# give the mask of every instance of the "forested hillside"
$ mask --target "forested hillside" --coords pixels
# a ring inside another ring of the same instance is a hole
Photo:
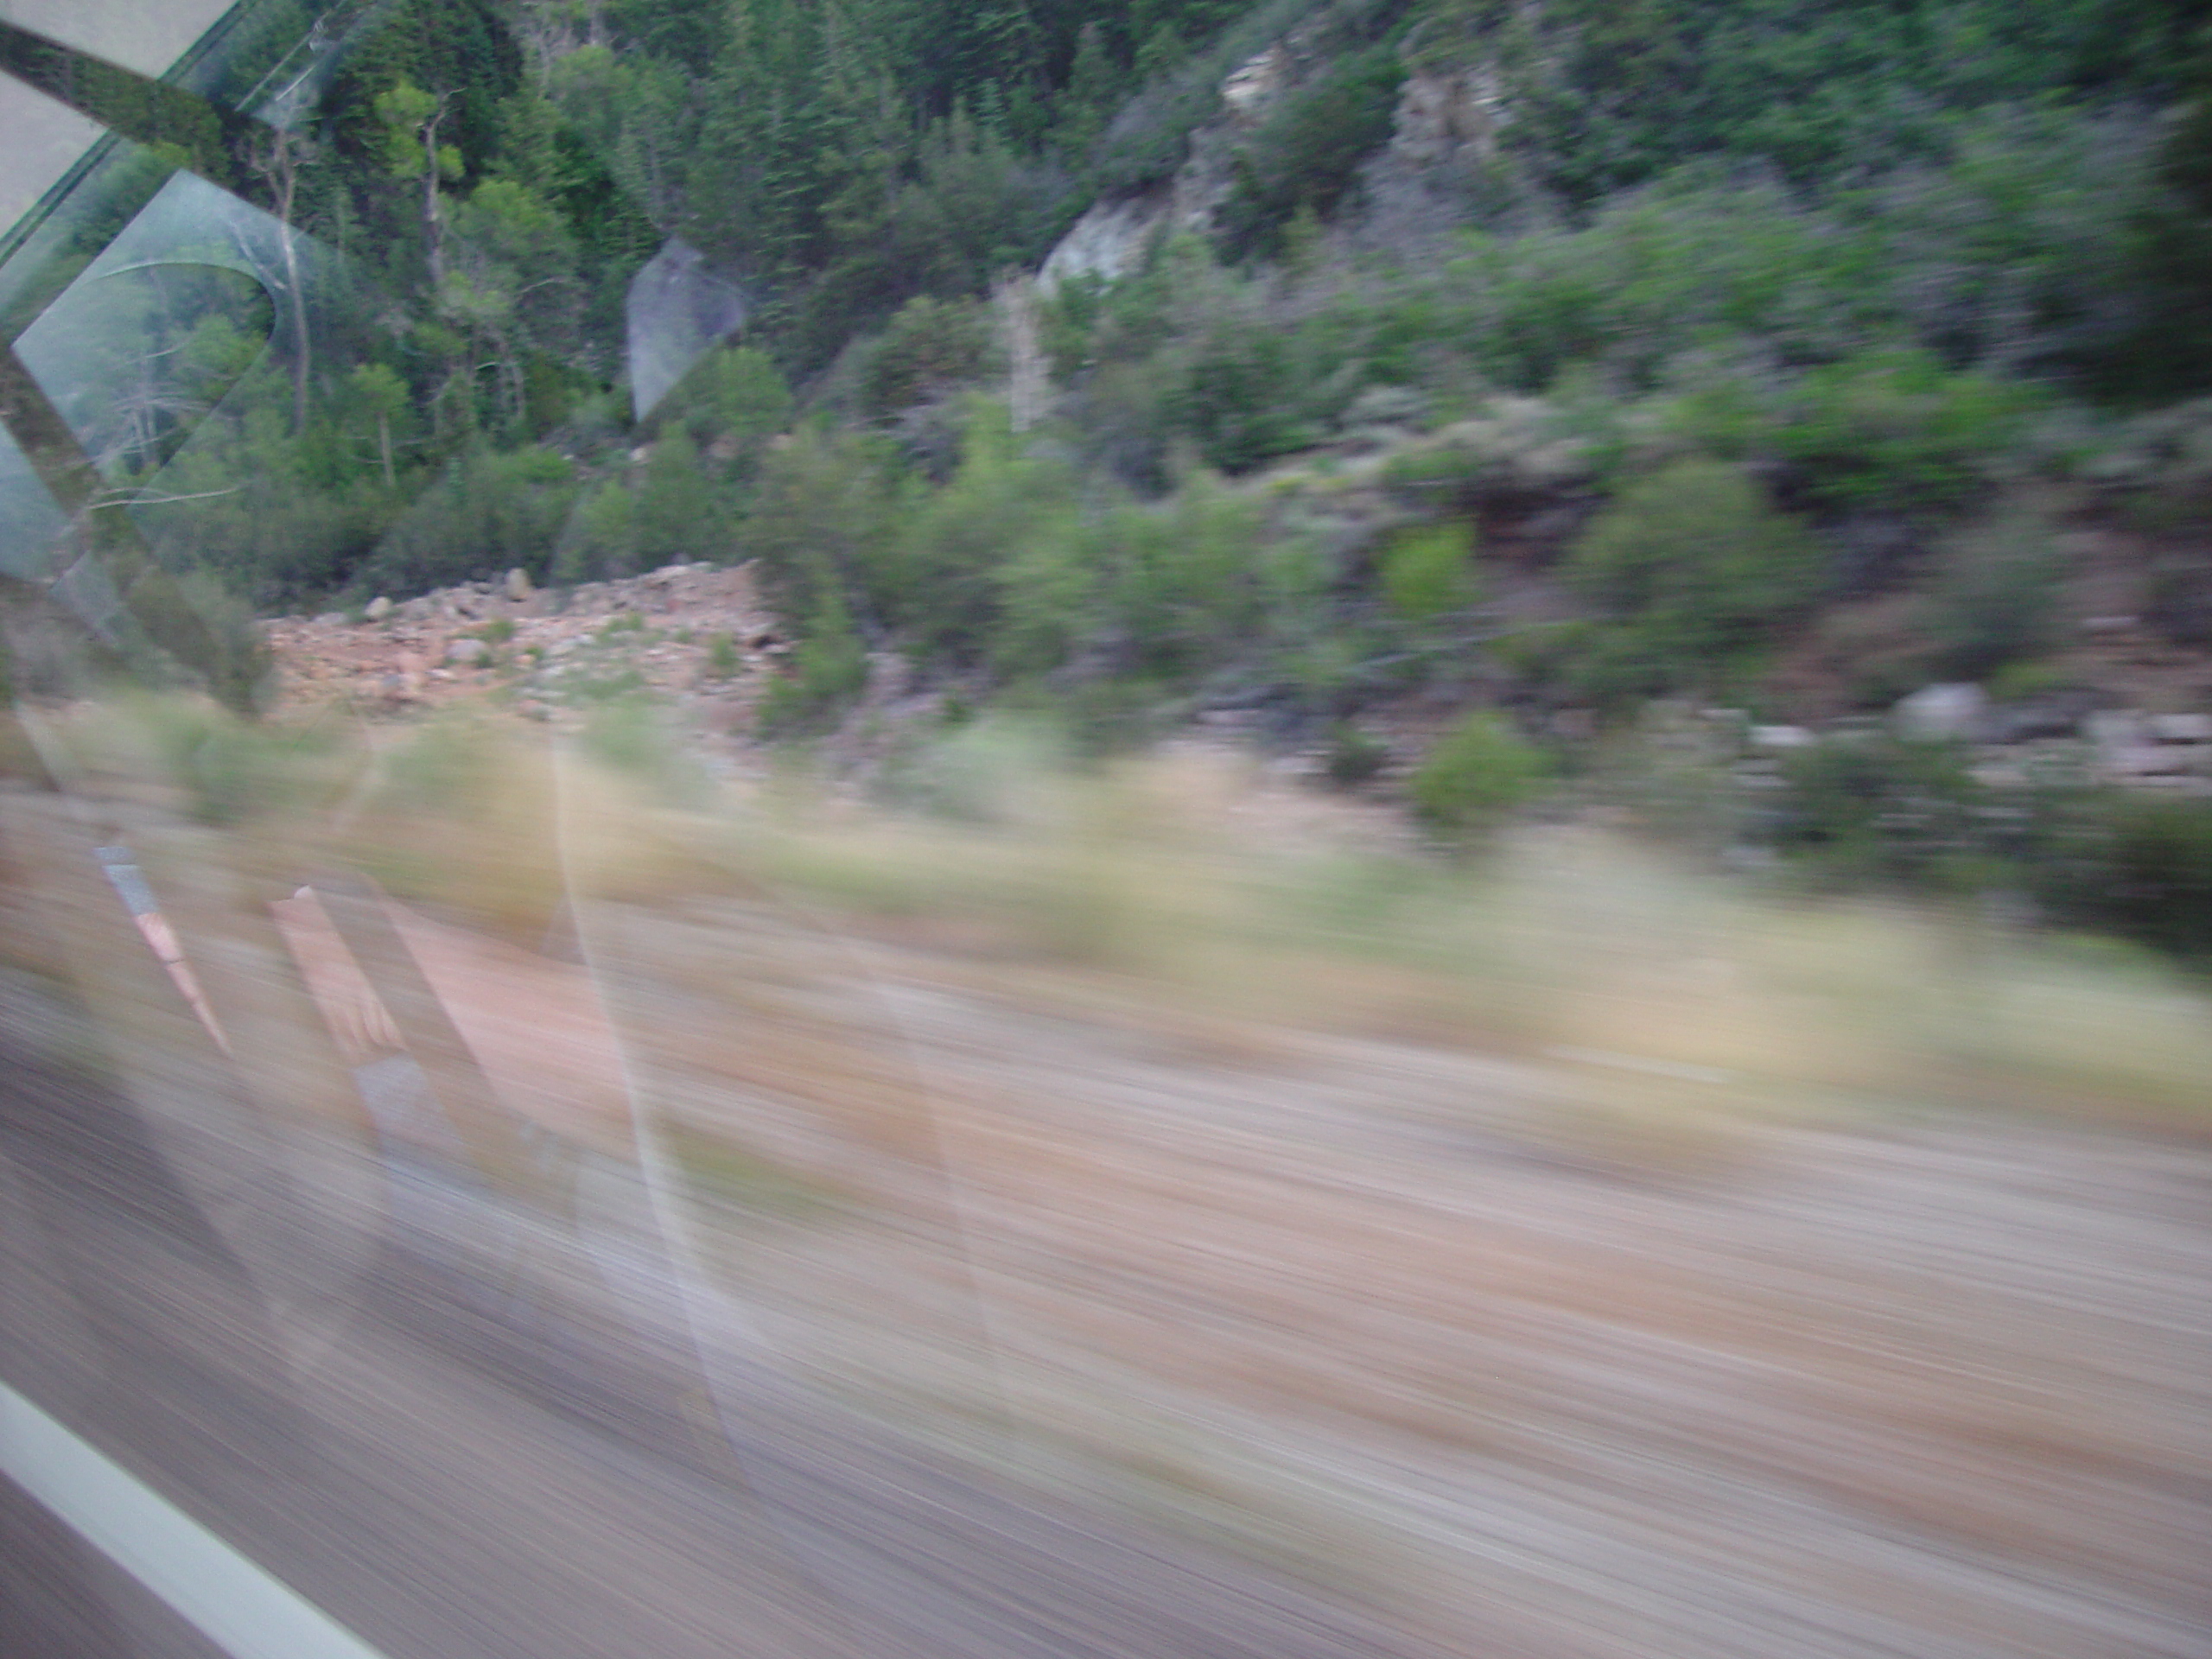
[[[139,510],[159,554],[272,607],[341,607],[521,567],[542,583],[613,577],[677,559],[751,560],[800,641],[765,717],[772,735],[832,728],[892,652],[951,708],[1049,707],[1088,733],[1149,730],[1208,707],[1254,710],[1276,733],[1336,732],[1344,776],[1367,769],[1357,721],[1390,707],[1503,706],[1523,739],[1604,729],[1673,692],[1789,721],[1881,709],[1928,680],[1974,681],[2018,702],[2082,689],[2069,607],[2118,582],[2152,647],[2202,652],[2212,629],[2212,44],[2186,0],[402,0],[346,55],[313,119],[257,163],[302,228],[351,273],[317,302],[317,351],[250,359],[254,318],[174,286],[147,301],[220,409],[181,453],[157,429],[117,436],[115,465],[182,505]],[[624,294],[671,237],[743,294],[750,321],[639,423],[624,380]]]

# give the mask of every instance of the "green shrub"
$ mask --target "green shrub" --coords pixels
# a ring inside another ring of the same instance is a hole
[[[1285,226],[1300,212],[1326,216],[1352,186],[1360,161],[1390,137],[1399,86],[1406,73],[1395,47],[1379,45],[1337,60],[1320,78],[1281,101],[1235,156],[1236,185],[1220,215],[1224,243],[1237,254],[1273,253],[1280,250]]]
[[[1022,454],[1003,404],[978,397],[965,409],[960,465],[943,488],[916,502],[890,542],[890,555],[869,594],[877,614],[910,634],[925,654],[975,662],[994,654],[995,645],[1019,667],[1046,667],[1090,620],[1081,613],[1087,585],[1062,556],[1074,532],[1076,484],[1065,464]],[[998,638],[1009,604],[1018,607],[1019,642]]]
[[[587,497],[577,510],[556,553],[552,570],[556,581],[567,584],[621,577],[638,569],[637,497],[621,483],[607,483]]]
[[[1174,425],[1194,439],[1208,465],[1231,474],[1250,470],[1269,460],[1310,446],[1319,435],[1307,410],[1306,378],[1296,360],[1292,341],[1279,329],[1253,322],[1223,327],[1193,356],[1185,382],[1166,411]]]
[[[908,302],[892,318],[870,352],[861,378],[861,397],[867,413],[878,416],[900,410],[944,390],[973,381],[982,372],[990,338],[988,315],[978,306],[946,302],[925,296]]]
[[[1992,700],[2000,702],[2024,702],[2078,689],[2082,683],[2079,677],[2052,662],[2018,660],[2010,662],[1990,676],[1985,688]]]
[[[1480,592],[1471,557],[1473,537],[1471,525],[1446,522],[1403,531],[1392,538],[1379,563],[1378,573],[1382,595],[1391,613],[1409,622],[1424,622],[1469,606]]]
[[[1814,493],[1840,505],[1939,505],[1964,499],[1983,486],[1985,463],[2015,446],[2028,418],[2045,400],[2034,388],[1973,372],[1948,370],[1930,351],[1867,351],[1805,374],[1774,442],[1781,454],[1806,469]]]
[[[741,661],[734,637],[726,632],[714,636],[709,645],[704,662],[704,671],[709,678],[725,680],[734,677],[740,671]]]
[[[1542,753],[1518,736],[1500,715],[1479,710],[1461,721],[1440,739],[1410,778],[1408,790],[1416,814],[1433,832],[1454,842],[1478,839],[1495,827],[1505,814],[1534,795],[1548,769]]]
[[[1763,837],[1786,855],[1800,861],[1822,882],[1838,887],[1872,882],[1937,887],[1970,883],[1986,873],[1997,854],[1983,813],[1984,792],[1947,746],[1908,743],[1882,739],[1827,741],[1787,753],[1780,766],[1781,791],[1764,806]]]
[[[2128,796],[2113,801],[2108,875],[2101,893],[2093,895],[2092,911],[2133,936],[2185,957],[2212,959],[2212,804],[2201,800],[2162,800]]]
[[[480,448],[464,454],[411,508],[353,576],[357,588],[369,592],[406,593],[496,576],[508,568],[520,567],[536,577],[544,576],[578,489],[572,464],[559,453],[532,448],[499,453]]]
[[[804,617],[822,601],[817,584],[829,580],[850,584],[869,612],[894,601],[904,582],[896,570],[897,533],[906,498],[884,452],[883,441],[854,433],[828,431],[809,422],[764,457],[741,534],[743,544],[755,558],[770,596],[784,615]]]
[[[735,347],[714,352],[686,376],[679,390],[683,418],[695,441],[702,446],[721,436],[733,440],[745,456],[755,452],[765,440],[789,425],[794,402],[788,385],[771,358],[753,347]]]
[[[2193,550],[2169,550],[2154,562],[2146,586],[2145,619],[2177,645],[2201,648],[2212,645],[2212,555]]]
[[[1154,505],[1125,505],[1103,515],[1086,537],[1091,560],[1103,574],[1100,626],[1127,641],[1126,655],[1141,673],[1172,678],[1217,667],[1246,655],[1259,641],[1267,599],[1263,528],[1254,505],[1200,474],[1168,501]]]
[[[1776,627],[1800,612],[1819,593],[1824,575],[1818,546],[1796,521],[1773,507],[1761,489],[1738,468],[1715,461],[1679,461],[1631,485],[1592,523],[1571,547],[1564,569],[1569,581],[1616,626],[1592,642],[1635,664],[1637,689],[1654,690],[1720,678],[1770,641]]]
[[[867,685],[868,666],[865,645],[855,628],[842,596],[836,584],[826,580],[817,583],[818,601],[792,657],[792,672],[773,682],[759,715],[760,728],[771,736],[797,735],[826,728]]]
[[[1324,760],[1324,772],[1332,785],[1344,789],[1352,789],[1374,779],[1387,766],[1390,758],[1390,747],[1384,741],[1350,723],[1341,721],[1332,728]]]
[[[652,569],[668,563],[720,554],[727,545],[727,528],[716,491],[699,465],[697,448],[687,429],[677,425],[652,446],[637,494],[634,515],[636,558],[639,569]]]
[[[1958,677],[1977,679],[2044,652],[2056,644],[2056,611],[2065,567],[2048,524],[2032,513],[2017,510],[1998,515],[1956,533],[1943,548],[1926,622],[1942,671]]]

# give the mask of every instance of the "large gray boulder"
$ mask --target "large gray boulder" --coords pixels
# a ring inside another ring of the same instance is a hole
[[[1988,700],[1980,686],[1969,683],[1933,683],[1900,700],[1892,709],[1892,727],[1898,737],[1913,741],[1972,741],[1980,734]]]

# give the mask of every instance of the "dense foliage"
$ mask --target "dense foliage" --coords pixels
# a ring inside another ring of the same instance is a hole
[[[2050,647],[2063,518],[2091,505],[2176,533],[2151,586],[2150,619],[2178,642],[2203,632],[2212,344],[2212,46],[2187,0],[1898,0],[1878,7],[1833,0],[398,0],[360,41],[295,137],[200,129],[158,99],[131,116],[142,144],[113,160],[117,202],[181,159],[246,188],[344,262],[313,297],[272,273],[263,315],[209,282],[152,281],[134,301],[181,378],[122,389],[110,462],[163,559],[216,575],[263,606],[355,602],[516,567],[567,582],[689,558],[755,558],[800,642],[769,721],[795,733],[835,723],[890,652],[965,705],[995,696],[1094,711],[1230,705],[1318,734],[1401,694],[1625,713],[1649,696],[1687,691],[1776,703],[1776,662],[1834,606],[1912,595],[1911,640],[1837,645],[1869,704],[1929,676],[2030,671]],[[745,294],[752,321],[639,425],[625,384],[624,297],[641,265],[674,237]],[[1009,289],[1093,203],[1158,204],[1175,179],[1205,213],[1163,228],[1121,278]],[[1485,725],[1435,777],[1523,776]],[[1395,144],[1414,94],[1458,109],[1450,143]],[[1267,95],[1232,113],[1222,88],[1241,69]],[[1044,402],[1001,396],[1041,356]],[[2111,847],[2174,842],[2154,826]]]

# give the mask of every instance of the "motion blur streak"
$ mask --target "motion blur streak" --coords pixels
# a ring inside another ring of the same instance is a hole
[[[1984,916],[1787,901],[1556,825],[1465,868],[1410,856],[1385,820],[1196,744],[1078,776],[1049,766],[1016,728],[977,728],[951,805],[899,812],[779,783],[708,786],[665,756],[620,767],[488,723],[313,740],[172,698],[31,715],[57,793],[4,788],[6,968],[0,978],[0,1377],[385,1655],[1502,1656],[2202,1656],[2212,1433],[2203,989],[2141,962],[2031,941]],[[200,1653],[67,1539],[8,1522],[42,1590],[12,1601],[26,1652]],[[221,746],[232,768],[217,814],[194,762]]]

